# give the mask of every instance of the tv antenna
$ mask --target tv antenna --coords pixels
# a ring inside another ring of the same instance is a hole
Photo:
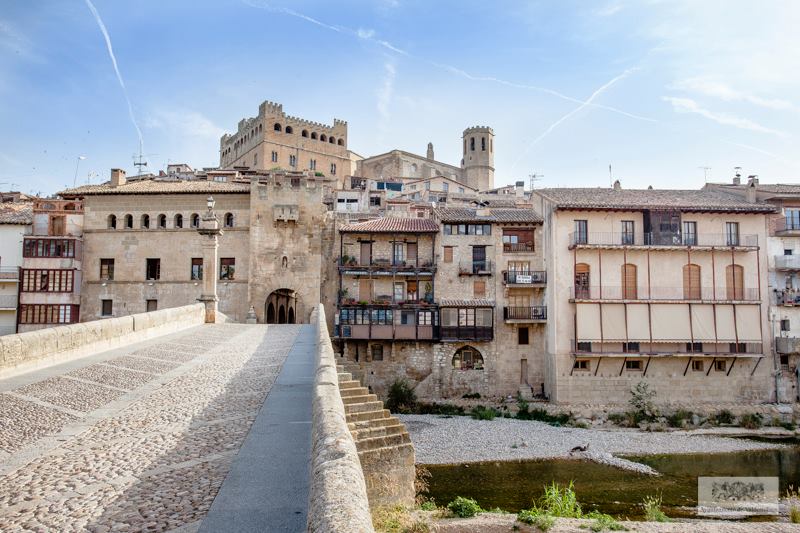
[[[131,157],[134,159],[133,165],[137,167],[137,176],[142,176],[142,168],[148,166],[148,162],[145,159],[145,157],[150,157],[158,154],[143,154],[140,149],[139,155],[135,154]]]
[[[708,171],[711,170],[712,167],[704,166],[699,166],[698,168],[703,170],[704,174],[704,182],[707,183],[708,181]]]
[[[545,176],[542,174],[538,174],[534,172],[533,174],[529,174],[530,185],[530,189],[533,190],[535,186],[535,182],[538,181],[542,180]]]

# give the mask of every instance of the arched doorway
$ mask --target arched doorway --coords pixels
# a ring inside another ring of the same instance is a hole
[[[298,314],[297,305],[297,294],[295,290],[283,288],[273,291],[267,298],[265,305],[265,311],[266,323],[271,324],[292,324],[296,322]]]

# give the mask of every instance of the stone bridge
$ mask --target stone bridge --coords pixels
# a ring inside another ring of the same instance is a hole
[[[312,315],[311,324],[286,325],[206,324],[203,304],[0,338],[0,531],[178,531],[372,531],[370,505],[413,502],[414,452],[404,428],[349,374],[336,366],[321,305]]]

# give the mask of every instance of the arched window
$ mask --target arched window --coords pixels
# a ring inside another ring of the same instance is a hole
[[[699,265],[695,264],[686,264],[683,268],[683,287],[684,299],[689,300],[697,300],[701,299],[701,270]]]
[[[327,136],[325,134],[321,134],[320,137],[320,141],[325,142],[327,141]]]
[[[486,151],[486,141],[485,137],[482,137],[481,140],[481,149],[482,151]]]
[[[484,366],[484,362],[482,356],[478,350],[470,346],[465,346],[456,351],[453,357],[452,362],[453,368],[457,370],[483,370]]]
[[[294,133],[293,132],[293,128],[290,126],[286,126],[285,131],[285,133],[290,134]]]
[[[312,132],[311,135],[311,139],[316,140],[318,139],[317,133],[316,132]]]
[[[124,219],[125,223],[125,229],[132,229],[133,227],[133,217],[131,214],[127,214]]]
[[[107,221],[108,221],[107,226],[110,229],[116,229],[117,225],[117,221],[116,216],[112,214],[113,215],[109,215]]]
[[[305,138],[308,138],[309,134],[308,130],[303,129],[301,133],[301,136]]]
[[[283,130],[282,129],[281,125],[279,123],[275,123],[274,126],[274,131],[275,131],[279,132]]]
[[[634,300],[637,299],[637,267],[633,264],[623,264],[621,269],[622,281],[622,299],[630,299]]]
[[[167,225],[167,218],[165,214],[160,214],[157,219],[158,223],[158,228],[161,229],[166,229]]]
[[[588,264],[582,263],[575,264],[575,278],[574,283],[575,299],[588,299],[590,296],[590,268]]]
[[[227,227],[233,227],[234,225],[234,215],[231,213],[226,213],[224,217],[224,226]]]
[[[174,228],[183,228],[183,218],[182,214],[176,214],[174,217]]]
[[[334,137],[330,137],[329,139],[329,143],[331,144],[335,144],[335,139]]]
[[[736,264],[726,266],[726,277],[727,299],[730,300],[742,300],[744,297],[743,266]]]
[[[343,139],[340,138],[337,140],[337,144],[340,146],[344,146],[344,142]]]
[[[141,216],[141,228],[146,228],[146,229],[150,227],[150,220],[149,215],[145,214]]]
[[[199,228],[200,223],[200,219],[199,214],[195,213],[193,213],[190,218],[190,222],[191,228]]]
[[[475,151],[475,138],[473,137],[471,138],[470,139],[470,151]]]

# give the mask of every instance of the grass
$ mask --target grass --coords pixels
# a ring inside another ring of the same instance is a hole
[[[586,516],[586,518],[593,519],[593,522],[589,525],[589,529],[594,532],[611,531],[627,531],[627,528],[625,527],[610,515],[601,513],[593,512]]]
[[[388,507],[381,507],[373,511],[372,515],[373,525],[376,532],[383,533],[430,533],[430,525],[424,520],[415,518],[409,510],[402,506],[390,506]]]
[[[452,416],[464,416],[466,413],[463,407],[447,404],[417,402],[414,409],[414,414]]]
[[[522,420],[531,420],[544,422],[554,426],[564,426],[572,420],[572,415],[564,413],[551,414],[546,410],[542,408],[538,408],[530,409],[528,402],[520,398],[518,400],[518,411],[515,418]]]
[[[645,512],[645,520],[649,522],[667,522],[671,521],[667,515],[661,510],[662,502],[662,497],[660,494],[657,496],[646,496],[642,504]]]
[[[756,413],[747,413],[740,416],[739,421],[739,425],[744,428],[749,429],[757,429],[763,426],[763,418],[760,414]]]
[[[517,514],[517,519],[521,522],[534,526],[540,530],[545,532],[552,528],[555,523],[555,517],[546,513],[542,513],[532,509],[533,510],[524,510]]]
[[[497,409],[490,407],[486,407],[479,405],[472,408],[469,414],[473,419],[480,420],[492,420],[496,417],[502,415]]]
[[[717,425],[729,424],[733,423],[735,418],[733,414],[730,410],[724,409],[718,412],[709,419]]]
[[[556,518],[581,518],[593,520],[587,527],[594,532],[607,531],[627,531],[625,527],[609,515],[594,511],[586,514],[582,511],[571,481],[566,487],[562,487],[553,481],[549,486],[544,487],[545,491],[543,496],[535,503],[531,509],[520,511],[516,517],[519,521],[536,527],[543,531],[549,530],[554,524]]]
[[[672,427],[678,428],[683,427],[685,421],[692,419],[693,412],[682,409],[679,409],[672,414],[666,417],[668,425]]]
[[[800,524],[800,492],[792,486],[790,485],[786,493],[787,504],[789,508],[789,522],[795,524]]]
[[[473,499],[463,497],[459,496],[449,503],[447,507],[455,516],[462,518],[470,518],[483,511],[479,504]]]

